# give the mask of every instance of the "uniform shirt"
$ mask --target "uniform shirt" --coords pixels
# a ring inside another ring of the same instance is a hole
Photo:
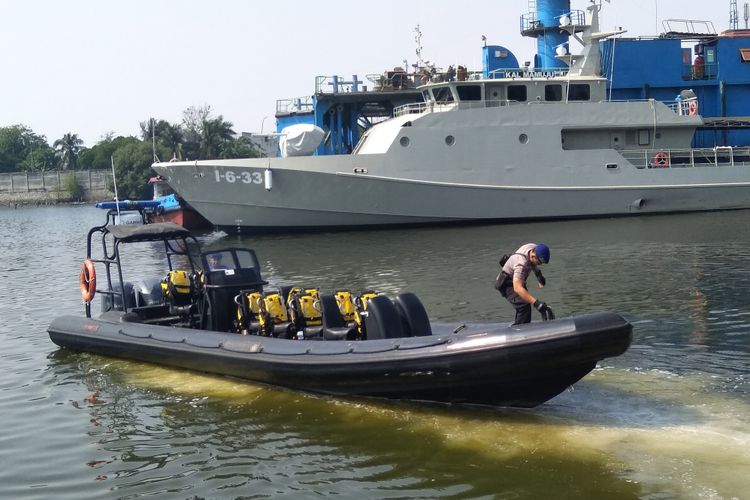
[[[512,255],[508,259],[508,260],[501,270],[514,279],[519,278],[525,283],[532,269],[530,254],[536,247],[536,243],[529,243],[522,246]]]

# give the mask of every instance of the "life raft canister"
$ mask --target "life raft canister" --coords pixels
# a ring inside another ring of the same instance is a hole
[[[83,262],[79,278],[80,284],[80,289],[83,301],[86,303],[90,303],[94,298],[96,290],[96,274],[94,265],[92,259],[87,259]]]
[[[691,100],[688,105],[688,109],[689,113],[690,116],[694,116],[698,114],[698,105],[697,100]]]
[[[663,151],[658,151],[654,156],[652,160],[652,165],[659,168],[664,168],[670,166],[670,159],[667,153]]]

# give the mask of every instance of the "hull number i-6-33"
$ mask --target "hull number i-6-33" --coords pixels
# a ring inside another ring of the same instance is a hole
[[[247,184],[263,184],[263,174],[260,172],[252,172],[244,171],[240,173],[235,173],[234,171],[228,170],[222,173],[218,170],[214,170],[216,182],[220,182],[225,181],[230,183],[241,182]]]

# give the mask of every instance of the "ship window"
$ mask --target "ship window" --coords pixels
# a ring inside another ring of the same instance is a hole
[[[240,265],[240,268],[246,269],[250,268],[254,268],[259,269],[260,265],[255,254],[250,252],[246,250],[237,250],[236,255]]]
[[[551,85],[545,85],[545,101],[562,101],[562,86],[558,84]]]
[[[507,90],[508,94],[508,100],[513,101],[518,101],[525,102],[527,99],[527,89],[525,85],[509,85]]]
[[[422,94],[424,102],[430,102],[430,95],[428,91],[424,90],[423,92],[422,90]]]
[[[481,87],[478,85],[458,85],[456,88],[460,101],[481,101]]]
[[[638,145],[641,146],[646,146],[650,144],[650,130],[646,129],[642,129],[638,130]]]
[[[740,51],[741,58],[742,62],[750,62],[750,48],[741,48]]]
[[[437,103],[446,103],[453,102],[454,100],[453,96],[449,87],[436,87],[432,91],[434,98]]]
[[[713,64],[716,62],[715,59],[715,48],[711,47],[704,47],[705,57],[705,64]]]
[[[569,95],[568,97],[569,101],[590,101],[590,86],[587,84],[571,84],[569,87]]]
[[[400,142],[399,140],[401,146],[405,147],[409,146],[410,142],[410,140],[408,137],[404,136],[400,138]]]

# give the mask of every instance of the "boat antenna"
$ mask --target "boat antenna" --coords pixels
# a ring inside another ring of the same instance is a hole
[[[417,24],[414,30],[415,34],[415,41],[417,46],[416,50],[417,62],[417,69],[421,69],[422,67],[426,66],[427,62],[423,60],[422,53],[423,48],[421,43],[422,35],[421,29],[419,24]]]
[[[156,153],[155,142],[155,129],[156,125],[155,120],[154,118],[151,118],[152,143],[153,161],[156,162],[160,162],[160,161]]]
[[[113,157],[111,154],[111,165],[113,177],[113,186],[115,197],[115,198],[118,220],[120,219],[120,210],[119,201],[116,183],[116,177],[114,165]]]

